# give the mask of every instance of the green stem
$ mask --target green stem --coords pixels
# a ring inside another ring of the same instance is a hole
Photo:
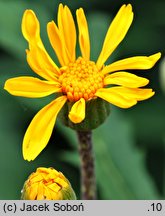
[[[94,162],[94,158],[92,148],[92,132],[90,131],[77,131],[79,142],[79,151],[81,163],[81,187],[82,199],[85,200],[95,200],[96,198],[96,186],[95,175]]]

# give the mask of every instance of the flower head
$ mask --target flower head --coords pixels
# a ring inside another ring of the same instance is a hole
[[[75,194],[69,182],[64,175],[60,172],[59,172],[52,168],[47,168],[39,167],[41,168],[37,168],[36,172],[32,173],[28,178],[24,185],[22,192],[22,196],[21,199],[28,200],[71,200],[76,199],[76,198]]]
[[[33,119],[26,132],[23,143],[23,154],[24,158],[30,161],[36,158],[39,153],[44,149],[48,142],[50,137],[58,114],[66,102],[72,102],[73,104],[68,114],[69,120],[75,124],[80,123],[86,118],[86,106],[87,102],[100,98],[110,103],[122,108],[128,108],[133,106],[139,101],[147,99],[154,95],[153,89],[145,88],[140,88],[147,85],[149,80],[127,72],[124,70],[143,69],[151,69],[160,57],[160,52],[150,56],[140,56],[132,57],[117,61],[108,65],[105,64],[108,58],[124,38],[132,22],[133,18],[132,6],[129,4],[121,7],[111,24],[108,30],[99,56],[96,62],[90,60],[90,42],[87,21],[82,7],[76,11],[79,34],[79,44],[81,52],[81,56],[77,57],[75,52],[76,42],[76,27],[71,13],[68,7],[60,4],[58,11],[57,24],[53,21],[49,22],[47,26],[48,37],[61,65],[60,68],[56,65],[47,53],[40,37],[40,27],[39,22],[35,14],[31,9],[24,12],[22,23],[22,31],[25,38],[29,44],[29,49],[26,50],[28,63],[34,72],[44,79],[24,76],[7,80],[5,84],[5,89],[10,93],[17,96],[29,97],[33,98],[42,97],[52,94],[57,94],[58,97],[39,111]]]

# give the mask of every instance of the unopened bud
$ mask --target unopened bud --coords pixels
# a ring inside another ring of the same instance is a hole
[[[68,180],[62,173],[57,171],[53,168],[45,168],[41,167],[36,170],[36,172],[32,173],[28,178],[23,187],[21,199],[26,200],[75,200],[76,196],[69,181]]]

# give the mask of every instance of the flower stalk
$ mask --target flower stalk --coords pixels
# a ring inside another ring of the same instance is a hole
[[[95,171],[94,156],[93,152],[92,139],[92,131],[77,131],[79,143],[79,150],[81,165],[81,195],[83,200],[95,200],[96,198],[96,190]]]

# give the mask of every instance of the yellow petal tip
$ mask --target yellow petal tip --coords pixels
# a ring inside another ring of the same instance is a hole
[[[161,53],[159,52],[155,54],[154,54],[150,56],[149,57],[150,62],[151,60],[151,67],[149,68],[152,68],[161,57]]]
[[[150,56],[152,60],[153,59],[155,62],[158,61],[161,57],[161,52],[159,52],[155,54]]]
[[[63,4],[61,2],[59,5],[59,8],[63,8]]]
[[[76,123],[81,123],[83,120],[83,118],[79,116],[75,115],[75,114],[70,112],[68,118],[69,116],[69,118],[73,123],[78,124]]]
[[[132,5],[131,4],[127,4],[126,6],[131,12],[132,10]]]
[[[23,35],[27,41],[29,41],[33,38],[34,38],[38,37],[40,29],[39,23],[37,18],[33,10],[29,9],[25,10],[25,11],[23,15],[22,22],[22,31]]]

